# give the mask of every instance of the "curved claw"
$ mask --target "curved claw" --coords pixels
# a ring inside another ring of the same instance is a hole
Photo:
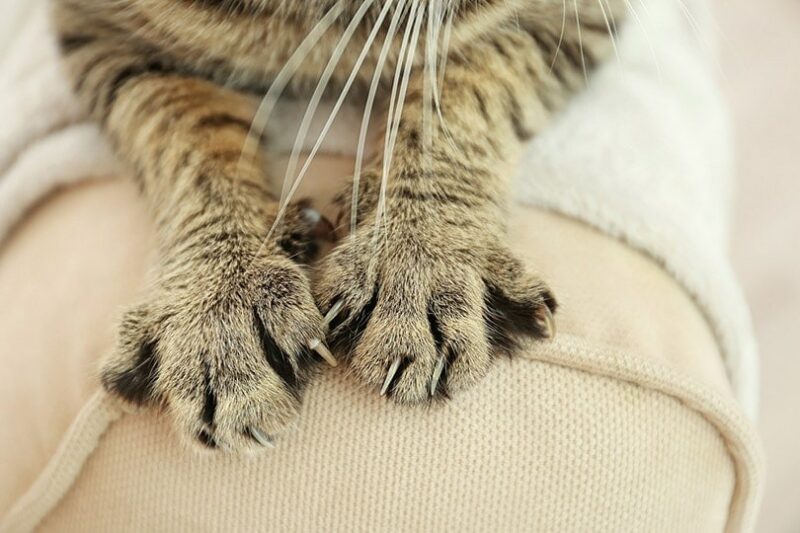
[[[274,448],[275,446],[273,440],[270,436],[263,432],[259,429],[250,427],[249,432],[253,439],[257,441],[261,446],[268,448]]]
[[[391,384],[396,374],[399,369],[401,363],[401,359],[396,359],[390,367],[383,385],[380,394],[381,396],[385,396],[388,391]]]
[[[344,305],[344,301],[340,300],[333,305],[325,316],[323,323],[325,328],[327,329],[331,323],[341,311]]]
[[[446,359],[443,355],[436,364],[430,385],[430,395],[432,398],[435,394],[440,380],[444,371],[446,363]]]
[[[305,221],[311,228],[311,235],[315,238],[330,241],[334,241],[334,232],[335,232],[333,224],[316,209],[312,207],[306,207],[302,209],[301,214]]]
[[[322,341],[318,339],[313,339],[309,344],[309,348],[319,354],[330,366],[335,367],[338,365],[338,362],[330,351],[327,347]]]
[[[315,225],[321,221],[323,217],[320,212],[316,209],[312,207],[305,207],[300,211],[303,217],[309,225]]]
[[[555,339],[557,332],[557,326],[553,315],[550,309],[546,305],[537,310],[536,317],[537,322],[541,325],[545,332],[546,337],[551,340]]]

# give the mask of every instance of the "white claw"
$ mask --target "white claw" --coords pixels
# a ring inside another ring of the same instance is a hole
[[[325,328],[327,329],[332,321],[333,321],[342,309],[344,302],[340,300],[333,305],[324,318],[324,322],[323,323]]]
[[[318,339],[313,339],[309,344],[309,348],[319,354],[330,366],[334,367],[338,366],[338,362],[330,351],[327,347],[322,341]]]
[[[443,355],[436,364],[430,386],[430,396],[433,397],[436,393],[437,388],[445,367],[446,361],[445,357]]]
[[[547,306],[543,306],[543,316],[540,316],[537,312],[537,321],[544,324],[542,324],[546,332],[546,336],[551,340],[555,339],[557,332],[557,328],[555,320],[553,314]]]
[[[275,447],[274,443],[270,437],[259,429],[251,427],[249,431],[255,440],[261,445],[267,448],[273,448]]]
[[[302,213],[304,217],[309,224],[314,225],[318,223],[322,220],[322,216],[320,212],[316,209],[310,207],[302,209]]]
[[[388,372],[380,393],[381,396],[385,396],[390,386],[393,379],[399,368],[401,363],[401,359],[396,359],[392,364]]]

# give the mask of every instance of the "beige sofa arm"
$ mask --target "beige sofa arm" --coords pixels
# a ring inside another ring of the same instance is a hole
[[[0,373],[1,438],[0,530],[105,531],[178,530],[348,530],[752,531],[763,480],[763,467],[759,442],[732,397],[713,337],[693,302],[655,263],[610,238],[560,216],[521,207],[514,214],[512,229],[519,250],[552,284],[563,301],[557,341],[532,347],[523,358],[500,362],[483,383],[444,406],[422,411],[396,407],[357,385],[344,371],[331,372],[310,389],[299,424],[282,437],[277,449],[256,457],[198,455],[179,446],[166,420],[151,414],[124,415],[98,391],[92,375],[98,358],[112,347],[115,317],[142,285],[153,244],[133,187],[121,180],[78,187],[49,201],[25,221],[0,251],[0,355],[5,372]]]

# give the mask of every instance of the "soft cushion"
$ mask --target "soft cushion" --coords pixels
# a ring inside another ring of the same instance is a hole
[[[77,187],[50,200],[20,226],[0,252],[0,288],[6,313],[0,321],[2,365],[17,371],[0,373],[3,412],[2,491],[3,530],[103,531],[178,530],[453,530],[734,531],[751,529],[761,489],[762,467],[759,443],[732,396],[712,333],[690,298],[658,265],[614,240],[566,218],[528,208],[517,208],[512,219],[512,238],[520,253],[551,282],[562,303],[557,341],[535,345],[520,358],[500,361],[483,383],[432,410],[394,407],[341,371],[330,372],[309,391],[301,419],[281,437],[277,449],[252,457],[200,455],[179,445],[167,419],[153,413],[123,414],[115,403],[101,394],[89,370],[112,345],[114,324],[120,310],[143,285],[153,253],[148,218],[131,185],[119,180]]]

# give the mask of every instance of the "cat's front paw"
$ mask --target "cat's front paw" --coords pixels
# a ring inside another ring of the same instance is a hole
[[[498,354],[513,355],[525,338],[543,339],[555,336],[554,314],[557,302],[543,281],[527,272],[521,262],[495,237],[478,228],[465,228],[445,234],[438,228],[393,228],[376,237],[370,228],[362,228],[343,242],[322,264],[315,292],[320,308],[327,312],[330,323],[329,339],[335,351],[349,355],[351,367],[358,376],[377,390],[402,404],[418,404],[442,397],[473,384],[485,375]]]
[[[241,268],[229,269],[214,263],[185,265],[180,272],[167,275],[149,300],[128,312],[122,322],[118,349],[104,364],[101,370],[102,384],[111,394],[135,405],[160,405],[169,413],[182,436],[207,447],[233,451],[271,447],[276,436],[298,414],[303,390],[322,356],[331,357],[323,343],[323,318],[313,301],[306,273],[285,255],[266,258],[243,272]]]

